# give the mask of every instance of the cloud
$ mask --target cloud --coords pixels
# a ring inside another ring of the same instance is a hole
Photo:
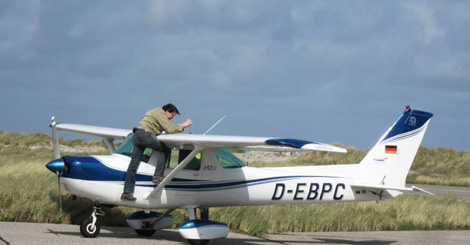
[[[0,10],[0,33],[2,33],[0,40],[0,56],[4,57],[0,62],[8,60],[8,63],[25,62],[35,55],[35,53],[31,46],[37,32],[39,24],[40,1],[8,1],[3,3],[2,10]],[[2,66],[8,64],[2,63]]]
[[[403,7],[409,10],[411,14],[410,18],[413,20],[417,20],[417,24],[419,24],[417,33],[418,37],[425,43],[423,44],[429,44],[434,41],[445,37],[445,33],[436,20],[433,7],[429,2],[421,1],[406,1],[401,3]]]

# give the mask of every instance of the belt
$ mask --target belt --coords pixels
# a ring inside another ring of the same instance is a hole
[[[145,131],[143,132],[147,131],[144,129],[135,127],[134,129],[133,127],[133,133],[135,133],[137,131]]]

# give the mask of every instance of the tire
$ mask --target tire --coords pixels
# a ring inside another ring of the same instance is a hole
[[[149,230],[139,229],[134,230],[136,231],[136,232],[139,236],[148,237],[153,235],[154,233],[155,235],[156,230]]]
[[[101,226],[98,219],[94,226],[92,224],[93,219],[94,218],[90,217],[89,218],[81,223],[80,227],[80,231],[83,236],[87,238],[94,238],[98,236],[99,235]]]
[[[200,240],[192,239],[188,239],[188,241],[190,244],[197,245],[204,245],[209,243],[211,241],[209,240]]]

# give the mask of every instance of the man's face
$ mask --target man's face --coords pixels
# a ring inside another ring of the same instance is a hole
[[[170,120],[174,118],[174,117],[177,113],[175,111],[173,112],[165,111],[166,114],[168,119]]]

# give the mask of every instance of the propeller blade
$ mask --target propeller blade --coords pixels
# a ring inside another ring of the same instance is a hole
[[[61,173],[57,172],[58,182],[58,190],[59,190],[58,194],[59,198],[60,212],[62,212],[62,208],[61,193],[61,186],[60,179]]]

